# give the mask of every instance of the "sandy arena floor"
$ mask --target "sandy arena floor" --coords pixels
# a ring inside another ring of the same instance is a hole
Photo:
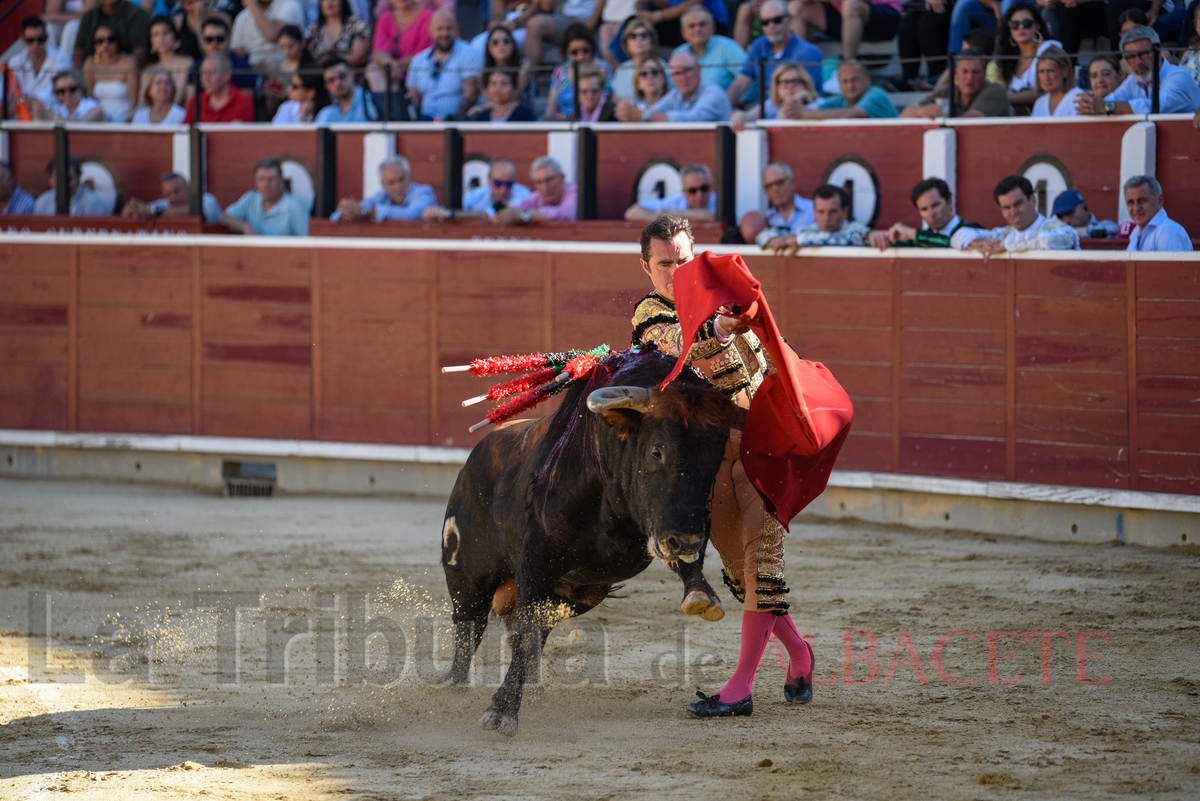
[[[667,569],[656,564],[592,614],[560,625],[546,647],[543,688],[527,695],[515,739],[478,728],[504,657],[496,624],[489,630],[474,688],[456,691],[431,684],[447,662],[448,601],[438,559],[443,503],[425,500],[298,498],[229,500],[182,490],[81,483],[0,480],[0,798],[162,799],[190,797],[265,799],[329,797],[387,799],[676,798],[1196,798],[1200,793],[1200,552],[1195,546],[1164,552],[1121,546],[1089,547],[855,526],[797,525],[787,547],[794,614],[801,631],[814,633],[820,678],[812,706],[783,704],[780,658],[769,648],[755,691],[755,715],[748,719],[699,722],[682,711],[696,688],[716,690],[736,660],[740,611],[721,586],[729,616],[708,624],[678,612],[679,587]],[[709,578],[719,585],[718,558],[709,551]]]

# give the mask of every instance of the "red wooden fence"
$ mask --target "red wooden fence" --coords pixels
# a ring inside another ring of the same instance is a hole
[[[550,243],[448,244],[445,249],[408,250],[394,242],[313,240],[237,246],[190,237],[154,242],[24,236],[0,240],[0,428],[218,435],[463,446],[478,440],[466,428],[483,417],[482,406],[463,409],[458,401],[481,392],[488,382],[438,370],[479,356],[596,345],[627,346],[631,308],[649,288],[633,247]],[[856,254],[841,249],[795,259],[747,255],[793,348],[830,366],[853,397],[858,414],[840,468],[1200,494],[1200,257],[1150,254],[1135,261],[1107,253],[991,259],[948,253]]]

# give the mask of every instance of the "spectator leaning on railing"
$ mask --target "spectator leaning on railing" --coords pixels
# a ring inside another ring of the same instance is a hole
[[[716,196],[713,190],[713,178],[710,168],[703,164],[694,163],[685,165],[681,171],[682,192],[659,199],[642,199],[628,208],[623,217],[628,221],[651,221],[665,214],[669,214],[694,220],[711,220],[715,218]]]
[[[1136,227],[1130,235],[1127,251],[1146,252],[1193,252],[1193,247],[1190,238],[1184,228],[1176,222],[1169,219],[1165,211],[1161,185],[1154,177],[1142,175],[1133,177],[1126,181],[1123,188],[1126,207]]]
[[[190,215],[190,197],[188,180],[179,174],[172,172],[162,175],[160,181],[162,196],[159,200],[147,202],[132,197],[122,209],[121,216],[134,219],[151,219],[161,216]],[[205,224],[214,224],[219,222],[222,212],[220,204],[212,194],[204,193],[202,200],[202,213]]]
[[[0,162],[0,215],[29,215],[34,214],[36,201],[33,196],[23,190],[16,181],[9,165],[5,162]]]
[[[801,197],[795,190],[794,174],[790,166],[784,162],[778,161],[767,165],[762,174],[763,189],[769,204],[766,212],[754,210],[744,215],[740,223],[740,231],[745,242],[754,242],[761,231],[766,227],[783,228],[793,231],[816,223],[813,201]]]
[[[815,108],[800,108],[797,113],[799,119],[862,118],[894,118],[899,115],[885,90],[871,85],[870,75],[865,65],[857,60],[841,62],[837,71],[840,94],[820,101]]]
[[[921,181],[912,188],[911,199],[922,221],[921,229],[915,229],[898,222],[885,231],[876,229],[868,235],[868,243],[881,250],[896,247],[950,248],[952,235],[961,227],[984,228],[978,224],[965,222],[954,211],[950,188],[944,180],[937,178],[930,178]]]
[[[963,227],[952,236],[952,246],[960,250],[976,250],[986,255],[1033,250],[1079,250],[1079,237],[1074,229],[1057,219],[1047,218],[1039,213],[1033,187],[1029,180],[1022,176],[1013,175],[1002,179],[994,189],[993,196],[1008,225],[987,231]]]
[[[517,168],[511,160],[503,158],[491,160],[487,183],[471,190],[462,197],[462,210],[453,210],[440,205],[427,208],[422,212],[422,219],[428,222],[441,222],[458,219],[469,219],[490,220],[498,212],[531,196],[529,188],[517,182]]]
[[[577,214],[577,186],[566,182],[559,162],[549,156],[543,156],[534,161],[531,167],[531,178],[535,192],[524,200],[496,212],[492,220],[498,225],[517,225],[543,221],[575,221]]]
[[[1195,113],[1200,107],[1200,88],[1187,71],[1168,62],[1154,48],[1161,43],[1158,34],[1151,28],[1135,27],[1121,37],[1120,49],[1132,73],[1113,93],[1102,100],[1092,95],[1083,95],[1077,99],[1077,108],[1080,114],[1147,114],[1151,112],[1154,68],[1159,69],[1159,113]]]
[[[986,81],[985,56],[977,50],[969,49],[960,53],[955,63],[954,82],[956,116],[964,117],[1005,117],[1009,115],[1009,101],[1004,86]],[[905,107],[900,116],[908,118],[915,117],[935,118],[947,116],[949,109],[948,101],[950,88],[948,84],[934,91],[918,103]],[[971,3],[975,0],[959,0]]]
[[[382,188],[360,202],[349,198],[343,199],[330,219],[334,222],[345,220],[364,220],[373,219],[377,222],[388,220],[419,220],[426,209],[436,205],[436,195],[431,186],[411,182],[411,164],[402,156],[393,156],[382,161],[378,167]]]
[[[833,246],[855,247],[866,245],[870,230],[866,225],[848,219],[851,209],[849,196],[843,188],[827,184],[814,189],[814,208],[815,224],[797,229],[779,228],[768,228],[759,233],[755,241],[760,247],[780,255],[793,255],[800,247]]]
[[[15,76],[19,87],[27,102],[37,98],[45,105],[53,99],[53,78],[60,72],[72,69],[73,65],[69,56],[47,45],[48,37],[45,22],[39,17],[26,17],[21,24],[21,39],[26,47],[9,59],[8,66]],[[8,98],[11,104],[17,98]]]
[[[246,235],[286,236],[308,236],[309,211],[286,190],[279,160],[267,158],[259,161],[254,168],[255,189],[247,192],[221,215],[220,220],[231,232]]]
[[[200,111],[199,122],[254,122],[255,118],[252,98],[231,84],[231,66],[227,56],[217,53],[205,57],[201,64],[200,78],[203,91],[199,99]],[[190,124],[194,121],[195,103],[189,103],[186,110],[185,123]]]
[[[797,36],[788,26],[790,18],[787,4],[781,0],[767,0],[762,4],[760,13],[764,34],[750,44],[745,64],[740,73],[727,88],[727,95],[731,102],[738,103],[743,95],[758,79],[758,61],[765,62],[765,80],[769,82],[775,69],[785,63],[801,63],[807,69],[816,87],[822,84],[821,63],[823,57],[820,50]]]
[[[115,33],[119,52],[130,55],[139,67],[145,63],[147,54],[148,29],[150,17],[140,6],[127,0],[99,0],[99,5],[84,13],[80,21],[72,57],[76,68],[82,68],[85,58],[91,50],[96,27],[104,23]]]
[[[106,216],[112,213],[112,209],[105,204],[102,199],[81,183],[80,163],[71,157],[67,162],[68,176],[68,187],[70,196],[69,216]],[[55,163],[52,159],[47,165],[46,172],[48,178],[49,188],[38,197],[35,203],[34,214],[45,216],[55,215],[57,212]]]
[[[433,47],[422,51],[412,58],[409,68],[407,85],[411,100],[419,109],[420,119],[438,121],[461,118],[479,97],[479,81],[476,74],[483,68],[483,57],[465,41],[458,38],[459,26],[453,14],[440,10],[431,16],[430,31],[434,43]]]

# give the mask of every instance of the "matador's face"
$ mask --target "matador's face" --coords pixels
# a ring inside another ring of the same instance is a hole
[[[694,258],[693,245],[687,233],[681,231],[671,240],[651,239],[649,245],[650,260],[641,260],[642,268],[650,278],[657,293],[674,302],[673,281],[676,268]]]

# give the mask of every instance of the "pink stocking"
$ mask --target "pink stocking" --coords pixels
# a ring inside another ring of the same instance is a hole
[[[724,703],[735,703],[750,695],[755,675],[762,658],[774,625],[776,616],[771,612],[744,610],[742,627],[740,652],[737,666],[733,674],[718,694]]]
[[[812,671],[812,655],[808,643],[804,641],[789,614],[785,613],[774,618],[773,633],[783,644],[789,655],[789,663],[788,678],[798,678],[802,676],[810,676]]]

